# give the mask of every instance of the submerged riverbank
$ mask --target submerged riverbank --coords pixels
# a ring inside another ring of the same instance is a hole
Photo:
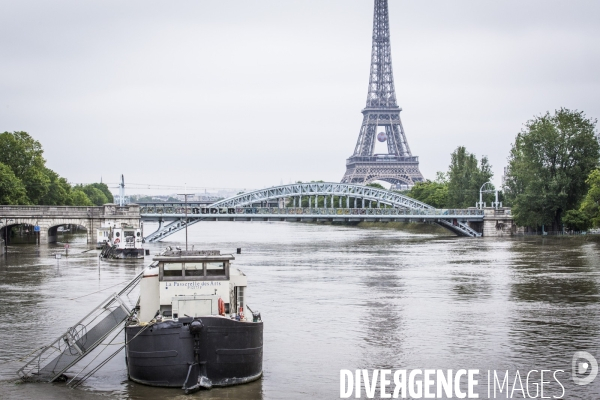
[[[444,228],[434,223],[399,222],[360,222],[357,226],[358,228],[371,229],[385,229],[396,230],[413,234],[423,234],[445,236],[456,236]]]
[[[375,230],[379,229],[384,230],[395,230],[405,232],[411,234],[424,234],[446,236],[455,236],[455,235],[442,227],[434,223],[406,222],[356,222],[352,223],[346,222],[300,222],[302,223],[329,226],[347,227],[365,229]]]

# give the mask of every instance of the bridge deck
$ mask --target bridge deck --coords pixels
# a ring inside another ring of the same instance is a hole
[[[200,219],[208,221],[251,221],[262,220],[285,221],[311,220],[368,221],[388,220],[393,221],[417,220],[457,219],[475,221],[483,221],[483,210],[471,209],[433,209],[407,210],[391,208],[295,208],[260,207],[213,208],[197,209],[188,207],[187,219],[192,220]],[[172,212],[147,212],[157,210],[141,210],[141,218],[146,221],[159,220],[167,220],[186,219],[186,214],[182,208],[169,210]]]
[[[54,207],[50,206],[32,207],[0,207],[0,213],[5,219],[0,221],[0,228],[5,225],[26,223],[40,225],[46,230],[59,224],[74,223],[85,226],[88,230],[88,241],[93,234],[95,225],[110,220],[116,222],[159,221],[158,230],[145,238],[149,242],[160,240],[199,221],[328,221],[336,222],[385,221],[408,221],[437,223],[460,235],[476,237],[482,235],[471,228],[469,222],[484,222],[484,211],[477,209],[438,209],[400,193],[366,186],[341,183],[313,182],[277,186],[244,193],[207,205],[203,202],[184,203],[178,202],[164,202],[134,204],[124,207],[108,204],[101,207]],[[308,208],[300,206],[308,203]]]

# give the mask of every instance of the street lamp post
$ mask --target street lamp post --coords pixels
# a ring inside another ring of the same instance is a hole
[[[182,195],[184,196],[185,212],[185,231],[186,243],[185,250],[188,251],[188,222],[187,203],[187,199],[188,193],[183,193],[185,194],[179,194],[177,195]]]
[[[498,190],[496,190],[494,185],[490,182],[485,182],[481,187],[479,193],[479,202],[476,203],[476,207],[480,209],[484,208],[486,204],[483,201],[483,193],[495,193],[495,202],[492,203],[492,207],[496,208],[497,209],[503,205],[499,202],[498,195]]]

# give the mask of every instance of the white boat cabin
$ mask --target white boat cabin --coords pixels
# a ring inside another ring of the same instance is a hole
[[[120,249],[133,249],[142,248],[142,232],[140,228],[135,228],[131,226],[123,224],[122,226],[105,226],[97,229],[97,242],[99,246],[107,243],[111,246],[115,246]]]
[[[234,259],[233,255],[221,255],[219,251],[168,251],[154,258],[154,262],[144,273],[140,286],[139,319],[141,323],[148,322],[155,318],[170,319],[176,320],[183,317],[220,316],[245,321],[244,311],[246,307],[244,298],[247,285],[247,279],[244,273],[238,269],[231,267],[231,263]]]

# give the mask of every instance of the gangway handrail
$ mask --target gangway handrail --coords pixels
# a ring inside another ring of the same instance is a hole
[[[143,276],[145,269],[137,275],[120,291],[111,295],[49,345],[43,347],[34,352],[34,356],[22,367],[17,371],[17,375],[24,381],[38,381],[53,382],[71,367],[93,351],[99,345],[120,325],[131,315],[132,311],[127,306],[121,297],[140,282]],[[86,342],[89,335],[94,340],[88,347]]]

